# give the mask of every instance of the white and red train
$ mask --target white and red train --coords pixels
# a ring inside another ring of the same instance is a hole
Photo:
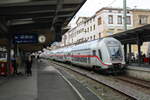
[[[47,52],[45,56],[43,54],[43,56],[54,60],[63,62],[67,62],[78,65],[90,68],[92,68],[95,70],[97,70],[109,73],[123,72],[125,68],[125,62],[123,49],[121,44],[120,41],[117,40],[113,38],[109,37],[105,38],[103,38],[96,40],[95,40],[88,42],[76,45],[74,45],[67,47],[61,48]]]

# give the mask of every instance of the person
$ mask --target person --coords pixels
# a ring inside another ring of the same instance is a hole
[[[32,65],[32,59],[30,55],[27,57],[26,64],[26,72],[27,76],[32,76],[32,69],[31,71]]]
[[[12,59],[12,64],[14,68],[14,75],[17,75],[18,71],[17,73],[17,66],[16,61],[16,57],[15,57],[13,58]]]
[[[135,56],[133,54],[132,59],[135,64]]]

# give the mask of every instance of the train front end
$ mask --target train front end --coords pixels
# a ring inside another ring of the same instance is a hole
[[[113,38],[114,39],[108,40],[106,42],[107,47],[110,60],[109,60],[111,64],[108,69],[109,73],[121,73],[125,72],[126,65],[125,64],[124,54],[122,46],[120,42],[120,41],[117,40]]]

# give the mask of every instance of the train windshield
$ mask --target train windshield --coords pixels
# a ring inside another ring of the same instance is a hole
[[[121,48],[117,46],[110,46],[109,48],[111,57],[114,58],[120,58],[122,56],[121,53]]]

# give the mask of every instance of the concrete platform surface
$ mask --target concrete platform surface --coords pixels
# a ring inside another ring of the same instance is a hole
[[[24,75],[22,76],[16,76],[10,77],[7,79],[0,79],[0,100],[89,100],[87,99],[81,98],[81,97],[74,88],[69,84],[68,83],[64,78],[65,75],[66,78],[66,73],[64,76],[61,75],[65,73],[60,74],[60,72],[51,65],[49,65],[49,63],[43,61],[41,62],[34,61],[32,71],[33,71],[33,75],[28,77]],[[88,93],[90,96],[93,96],[93,99],[91,99],[92,97],[89,98],[92,100],[98,100],[98,98],[91,93],[90,95],[90,91],[86,91],[85,87],[80,84],[80,86],[78,85],[78,89],[82,89],[79,91],[84,91]],[[74,82],[77,86],[78,83]],[[67,76],[67,77],[71,78],[68,76]],[[72,79],[71,79],[72,81],[74,80]],[[81,94],[82,96],[82,93]]]
[[[28,77],[24,75],[22,76],[11,76],[6,79],[5,78],[5,82],[4,79],[1,85],[0,83],[0,100],[36,100],[37,98],[37,84],[36,86],[37,82],[37,68],[36,70],[35,66],[33,66],[33,73],[32,77]]]

